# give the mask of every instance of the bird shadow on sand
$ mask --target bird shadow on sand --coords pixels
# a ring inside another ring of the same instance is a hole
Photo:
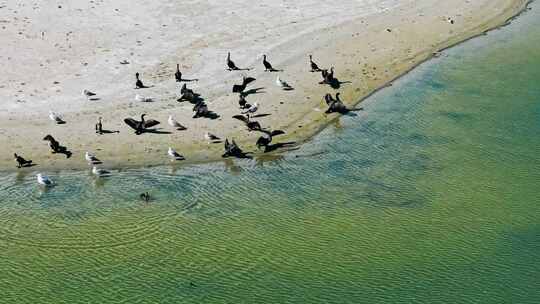
[[[351,81],[340,81],[339,79],[335,78],[334,78],[332,82],[328,83],[333,89],[338,89],[342,86],[340,85],[352,83]]]
[[[189,97],[183,95],[176,99],[177,102],[182,102],[186,101],[192,104],[196,104],[200,102],[204,102],[205,100],[200,94],[194,93],[194,95]]]
[[[52,154],[63,154],[67,157],[65,158],[70,158],[72,156],[72,152],[68,150],[64,150],[60,151],[53,151]]]
[[[344,116],[355,117],[359,115],[356,113],[355,112],[363,111],[365,109],[363,108],[353,108],[351,109],[346,109],[342,111],[326,112],[326,114],[330,114],[335,113],[340,114]]]
[[[278,143],[269,145],[265,147],[264,153],[267,153],[275,151],[279,149],[290,148],[291,148],[295,147],[296,143],[297,142],[284,142],[282,143]],[[297,147],[294,149],[287,149],[290,150],[290,151],[300,149]]]
[[[243,159],[253,159],[253,155],[252,157],[253,152],[247,152],[239,151],[236,153],[230,154],[226,154],[228,153],[222,155],[222,158],[227,159],[227,158]]]
[[[207,118],[211,120],[214,120],[220,118],[220,115],[214,112],[210,111],[210,112],[203,115],[197,116],[193,116],[193,118]]]
[[[154,85],[144,85],[142,86],[133,88],[137,90],[139,89],[143,89],[152,88],[156,86]]]
[[[291,91],[296,90],[292,87],[287,87],[282,89],[285,91]]]
[[[91,97],[93,98],[88,98],[89,101],[97,101],[101,99],[97,97]]]
[[[241,93],[244,97],[254,94],[261,94],[266,92],[262,91],[260,91],[265,89],[264,87],[261,87],[257,88],[246,90]]]
[[[186,79],[182,78],[180,82],[196,82],[200,80],[196,78],[190,79]]]
[[[269,116],[272,114],[266,113],[262,114],[259,114],[251,116],[251,118],[260,118]]]
[[[101,133],[97,132],[95,133],[98,133],[100,135],[107,134],[111,134],[120,133],[120,131],[118,130],[102,130]]]
[[[21,168],[27,168],[36,166],[39,164],[33,163],[29,164],[25,164],[20,167]]]
[[[172,134],[172,132],[167,131],[163,131],[160,129],[145,129],[143,133],[158,134]]]

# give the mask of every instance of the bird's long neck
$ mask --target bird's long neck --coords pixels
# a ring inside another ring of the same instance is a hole
[[[230,52],[228,52],[227,59],[229,62],[230,60]]]
[[[177,72],[179,72],[179,64],[177,64]]]

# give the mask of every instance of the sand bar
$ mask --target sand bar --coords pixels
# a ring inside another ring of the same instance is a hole
[[[349,82],[341,86],[342,99],[351,105],[432,56],[434,52],[501,25],[525,8],[526,0],[462,0],[440,1],[431,0],[293,1],[260,1],[247,5],[245,1],[85,1],[52,4],[48,1],[27,2],[0,0],[1,62],[4,71],[0,75],[0,146],[0,170],[15,170],[12,153],[16,152],[40,165],[29,170],[77,169],[85,168],[84,151],[92,151],[105,161],[105,167],[118,167],[168,164],[167,149],[171,145],[193,163],[221,159],[222,144],[209,145],[202,135],[207,131],[222,137],[234,138],[245,150],[256,151],[254,144],[259,134],[249,131],[231,116],[239,113],[236,94],[231,93],[232,84],[239,82],[243,74],[258,78],[252,86],[264,88],[261,93],[248,96],[248,101],[260,104],[260,113],[272,114],[258,119],[263,126],[288,132],[279,140],[303,142],[338,116],[324,114],[323,94],[337,91],[317,83],[322,79],[318,73],[310,73],[307,55],[311,53],[321,67],[335,66],[338,79]],[[175,102],[180,88],[172,76],[178,62],[185,77],[201,79],[188,85],[202,95],[211,109],[220,115],[219,119],[192,119],[192,104]],[[142,112],[163,123],[159,126],[172,134],[145,134],[137,137],[122,121],[124,117],[138,117]],[[279,74],[296,89],[286,92],[275,86],[276,73],[263,72],[261,54],[267,54],[273,66],[285,70]],[[43,136],[51,134],[74,153],[71,159],[51,154]],[[250,72],[230,72],[225,70],[225,58],[230,50],[237,65],[253,68]],[[103,116],[105,129],[120,130],[119,134],[96,135],[94,125],[98,116]],[[188,131],[175,131],[166,124],[169,113],[186,126]],[[56,126],[47,118],[50,110],[61,113],[68,123]],[[142,90],[134,90],[134,72],[140,72],[145,83],[153,87]],[[100,100],[89,101],[80,94],[85,89],[97,92]],[[134,101],[135,93],[153,98],[155,102],[143,103]],[[119,64],[125,60],[130,64]]]

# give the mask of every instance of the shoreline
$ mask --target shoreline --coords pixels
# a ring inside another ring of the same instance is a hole
[[[364,30],[369,35],[375,36],[372,43],[385,44],[388,36],[397,31],[401,31],[399,20],[400,14],[397,8],[390,12],[398,20],[390,22],[384,21],[389,15],[381,13],[349,21],[321,31],[339,31],[325,36],[326,42],[337,44],[332,48],[325,47],[323,43],[319,43],[318,57],[323,58],[322,53],[330,56],[337,46],[342,54],[351,55],[351,59],[336,62],[337,77],[352,82],[343,87],[340,91],[346,104],[350,106],[359,104],[372,95],[407,74],[421,64],[433,58],[435,54],[506,25],[525,11],[531,1],[517,0],[501,0],[495,3],[495,7],[503,2],[507,4],[499,13],[479,22],[471,21],[473,28],[464,28],[462,32],[449,34],[448,38],[428,47],[421,45],[417,52],[404,59],[396,59],[390,66],[378,64],[377,60],[384,62],[389,58],[381,55],[373,60],[366,60],[357,66],[358,70],[347,69],[343,72],[348,60],[357,61],[366,58],[366,52],[356,56],[350,54],[358,53],[358,45],[349,42],[347,37],[351,34],[355,36],[354,30],[358,25],[365,22],[374,25]],[[287,134],[280,137],[279,142],[296,141],[297,145],[304,144],[330,124],[339,119],[338,115],[323,115],[324,109],[321,101],[316,102],[309,99],[319,100],[322,92],[327,91],[333,93],[338,92],[328,88],[319,86],[308,87],[319,81],[320,73],[311,73],[294,82],[301,84],[294,94],[299,99],[309,100],[303,107],[297,106],[297,110],[286,124],[281,123],[278,128],[286,130]],[[105,161],[104,168],[136,168],[171,164],[165,154],[168,144],[180,138],[174,134],[158,141],[154,137],[148,146],[161,142],[163,148],[138,151],[137,154],[126,160],[121,157],[130,154],[129,148],[116,147],[107,152],[92,150]],[[36,143],[47,157],[39,158],[22,150],[22,155],[35,161],[39,166],[17,170],[11,157],[0,156],[0,171],[14,172],[19,171],[41,171],[82,170],[88,168],[83,156],[84,145],[79,149],[75,150],[72,159],[67,161],[58,156],[49,155],[45,143]],[[183,149],[176,149],[188,159],[174,165],[179,167],[189,165],[222,161],[222,144],[208,145],[192,138]],[[240,135],[245,132],[239,123],[231,121],[230,117],[222,117],[230,121],[228,126],[240,145],[246,151],[256,151],[253,144],[256,138],[254,134]],[[380,30],[381,25],[395,23],[393,30],[388,32],[383,40],[373,33]],[[306,70],[307,63],[284,65],[283,61],[280,66],[293,70]],[[121,135],[111,135],[112,140],[101,146],[119,145],[114,138],[131,132],[124,128]],[[306,61],[303,54],[298,53],[288,58],[286,62]],[[399,10],[409,9],[409,17],[422,10],[416,8],[413,3],[412,7],[402,6]],[[363,71],[370,69],[384,68],[382,75],[372,71],[370,75]],[[275,119],[262,119],[263,127],[269,123],[273,126],[277,123]],[[235,81],[240,74],[230,75],[222,82]],[[275,48],[286,49],[288,45],[297,41],[287,41]],[[236,96],[227,93],[229,103],[236,103]],[[208,103],[211,109],[216,104],[211,95]],[[147,136],[143,135],[137,140],[144,143]],[[132,146],[138,142],[133,140],[125,144]],[[220,89],[214,96],[227,91]],[[314,106],[323,111],[312,111]],[[159,112],[171,111],[169,107]],[[293,76],[288,75],[283,78],[287,80]],[[283,152],[265,154],[271,156]],[[277,117],[278,110],[271,115]],[[313,33],[307,33],[300,36],[308,36]],[[410,31],[415,34],[413,25]],[[166,122],[160,118],[164,127]],[[321,65],[319,61],[316,56],[314,59]],[[188,78],[193,73],[186,73]],[[405,36],[404,45],[408,42]],[[256,157],[263,155],[257,152]],[[266,79],[265,84],[272,79]],[[371,49],[378,49],[377,45]],[[204,126],[205,122],[198,124]],[[43,137],[40,133],[39,140]],[[360,31],[356,31],[357,37]],[[268,105],[265,101],[262,105]],[[176,104],[171,108],[177,108]],[[256,85],[260,84],[258,79]]]

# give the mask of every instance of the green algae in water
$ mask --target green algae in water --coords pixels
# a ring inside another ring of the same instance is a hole
[[[116,172],[110,179],[97,181],[86,172],[50,172],[60,185],[48,191],[38,191],[32,175],[9,175],[0,177],[0,303],[502,303],[539,303],[540,257],[540,69],[540,16],[534,9],[515,21],[513,25],[445,52],[443,56],[423,66],[366,102],[366,111],[355,117],[346,117],[304,147],[274,160],[239,161],[174,169],[167,167]],[[148,205],[138,201],[137,194],[149,189],[155,200]]]

